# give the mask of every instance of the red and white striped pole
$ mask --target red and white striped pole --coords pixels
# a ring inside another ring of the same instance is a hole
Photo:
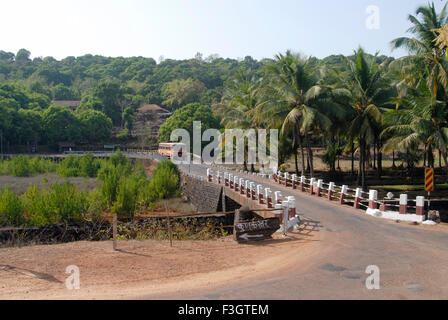
[[[288,171],[287,173],[286,171],[284,175],[285,177],[285,186],[288,187],[289,175]]]
[[[328,195],[328,200],[330,200],[331,202],[335,189],[335,184],[334,182],[330,182],[329,184]]]
[[[378,203],[377,205],[378,195],[378,191],[376,190],[370,190],[369,193],[369,208],[372,209],[378,209]]]
[[[257,192],[258,196],[259,204],[264,204],[263,197],[263,186],[261,185],[257,185]]]
[[[406,194],[401,194],[400,197],[400,206],[399,213],[402,214],[407,214],[408,202],[408,195]]]
[[[359,209],[360,205],[359,207],[360,200],[362,196],[362,190],[361,188],[357,188],[355,194],[354,204],[354,208]]]
[[[209,168],[208,167],[207,172],[208,182],[212,182],[213,178],[212,175],[212,170]]]
[[[297,181],[297,176],[298,175],[294,174],[292,176],[292,187],[294,190],[297,189],[297,185],[296,187]]]
[[[419,215],[424,215],[425,211],[425,198],[422,196],[418,196],[416,199],[416,214]]]
[[[275,203],[277,204],[281,204],[282,202],[282,198],[281,193],[280,191],[276,191],[274,194],[275,198]]]
[[[347,185],[343,185],[341,189],[340,199],[339,200],[339,204],[343,205],[345,203],[345,199],[347,195],[348,190],[348,186]]]
[[[253,182],[250,183],[251,194],[251,198],[252,200],[256,200],[256,199],[255,195],[256,197],[255,183]]]
[[[314,193],[314,185],[316,180],[315,178],[311,178],[310,181],[310,187],[309,191],[310,195],[313,195]]]
[[[305,188],[306,178],[305,176],[301,176],[300,181],[300,188],[301,192],[305,192]]]
[[[294,196],[289,196],[288,199],[289,206],[288,215],[289,218],[294,218],[296,215],[296,200]]]
[[[321,179],[319,179],[317,183],[317,190],[316,192],[318,197],[320,197],[321,196],[321,192],[323,187],[323,180]]]
[[[273,208],[272,197],[272,192],[270,188],[265,188],[265,195],[268,209]]]

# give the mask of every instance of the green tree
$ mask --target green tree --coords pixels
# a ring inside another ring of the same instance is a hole
[[[46,139],[49,144],[54,144],[59,142],[68,141],[79,142],[81,137],[81,129],[80,122],[72,111],[67,107],[53,105],[43,112],[42,119],[42,128],[45,133]]]
[[[186,79],[177,79],[167,83],[163,86],[162,90],[163,104],[169,106],[173,110],[190,103],[199,102],[201,94],[205,92],[207,89],[201,81],[190,78]]]
[[[106,142],[111,137],[112,129],[112,120],[103,113],[99,111],[86,109],[82,111],[77,114],[77,117],[80,123],[80,127],[82,136],[82,140],[89,143],[93,143]]]

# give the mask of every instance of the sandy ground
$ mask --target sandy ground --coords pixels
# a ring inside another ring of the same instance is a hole
[[[166,241],[119,241],[119,252],[112,251],[112,242],[80,242],[48,246],[38,246],[0,249],[0,299],[129,299],[143,295],[158,295],[219,285],[253,277],[257,278],[277,272],[291,263],[295,263],[297,256],[291,255],[293,251],[300,252],[302,257],[313,254],[319,244],[317,226],[310,224],[304,224],[301,230],[292,232],[287,238],[277,233],[272,240],[247,244],[239,244],[233,241],[231,237],[213,241],[175,241],[172,248]],[[67,290],[65,281],[70,276],[64,272],[69,265],[76,265],[80,271],[80,290]]]

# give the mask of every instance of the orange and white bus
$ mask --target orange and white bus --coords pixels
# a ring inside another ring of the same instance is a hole
[[[161,143],[159,144],[158,153],[163,156],[167,157],[172,158],[174,157],[174,153],[177,149],[177,157],[180,158],[187,154],[186,145],[181,143]],[[176,145],[178,147],[175,149]]]

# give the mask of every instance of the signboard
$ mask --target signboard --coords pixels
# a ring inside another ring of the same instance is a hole
[[[434,190],[434,169],[428,169],[428,167],[425,171],[425,191],[429,192],[433,192]]]
[[[280,222],[278,218],[270,218],[268,219],[260,220],[251,222],[243,223],[237,223],[234,228],[236,235],[236,240],[239,242],[244,242],[265,240],[271,238],[272,234],[279,230],[280,226]]]

